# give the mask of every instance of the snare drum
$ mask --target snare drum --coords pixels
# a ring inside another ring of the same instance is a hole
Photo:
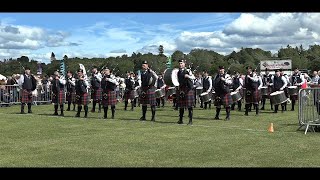
[[[161,89],[157,89],[155,92],[155,97],[158,98],[162,97],[163,95],[162,94],[162,90]]]
[[[288,93],[290,96],[295,95],[299,94],[298,93],[298,87],[296,86],[289,86],[288,89]]]
[[[287,101],[287,97],[285,95],[284,91],[277,91],[270,94],[270,99],[272,103],[276,105],[281,104]]]
[[[203,103],[204,102],[208,102],[212,100],[211,99],[209,93],[205,92],[200,95],[202,98]]]
[[[268,87],[267,86],[263,86],[262,88],[261,86],[260,92],[261,90],[261,95],[266,96],[268,96]]]
[[[196,90],[196,94],[197,96],[201,95],[203,91],[203,87],[197,87]]]
[[[242,96],[241,98],[240,92],[236,91],[237,92],[232,92],[230,93],[232,98],[233,102],[237,102],[237,101],[241,100]]]
[[[176,94],[176,88],[174,87],[169,87],[167,93],[168,96],[175,94]]]

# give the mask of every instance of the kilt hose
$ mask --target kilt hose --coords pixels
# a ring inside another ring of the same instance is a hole
[[[191,88],[190,90],[186,87],[179,87],[179,88],[176,92],[177,97],[177,101],[178,107],[183,108],[189,108],[194,106],[195,100],[194,96],[194,92]],[[182,93],[183,93],[183,95],[179,95]]]
[[[100,102],[102,98],[102,89],[100,88],[96,88],[98,89],[92,89],[91,92],[91,99],[94,101]]]
[[[88,105],[90,101],[90,98],[88,93],[85,93],[81,94],[76,94],[76,104],[81,105]]]
[[[155,88],[154,86],[149,89],[148,87],[141,87],[142,91],[141,92],[139,102],[140,100],[140,104],[145,105],[150,104],[150,106],[156,105]]]
[[[107,107],[108,105],[115,106],[117,102],[117,100],[116,91],[112,90],[114,91],[110,90],[106,90],[108,91],[104,91],[103,94],[102,99],[102,103],[103,107]]]
[[[246,104],[250,104],[251,103],[255,104],[259,104],[259,102],[261,99],[261,97],[258,89],[250,90],[246,89],[245,92],[246,94],[245,98]]]
[[[124,97],[125,101],[128,101],[129,99],[132,100],[135,98],[135,91],[133,90],[125,90]]]
[[[75,91],[68,91],[66,95],[66,101],[69,102],[75,103],[76,97],[75,99],[76,95]]]
[[[230,107],[233,103],[232,97],[230,93],[227,93],[223,94],[215,94],[215,99],[214,104],[215,106],[219,106],[224,105],[224,107]]]
[[[65,100],[65,93],[63,89],[60,89],[59,92],[53,93],[52,96],[52,103],[57,104],[64,104]]]
[[[32,91],[30,90],[23,89],[21,95],[21,103],[32,103],[33,102],[32,99]]]

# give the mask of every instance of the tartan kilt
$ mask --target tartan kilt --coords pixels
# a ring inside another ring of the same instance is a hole
[[[111,91],[105,91],[103,92],[102,101],[102,105],[105,107],[109,105],[114,106],[115,106],[117,102],[117,98],[116,93],[117,92],[113,91],[109,90]]]
[[[188,90],[185,86],[185,88],[180,87],[179,90],[176,91],[177,97],[177,99],[178,107],[182,108],[186,108],[193,107],[195,102],[194,94],[194,90]],[[182,98],[179,96],[181,91],[183,91],[185,94],[183,98]]]
[[[135,98],[135,91],[133,90],[126,90],[124,94],[124,98],[126,101],[130,99],[131,99],[131,100]]]
[[[25,89],[24,88],[21,92],[21,103],[32,103],[32,91],[28,91]]]
[[[101,101],[102,97],[102,89],[100,88],[96,89],[91,89],[91,99],[93,99],[93,101]]]
[[[90,101],[90,97],[89,97],[88,93],[83,93],[85,94],[77,95],[76,96],[76,104],[81,105],[88,105]]]
[[[229,93],[225,93],[227,94],[219,94],[221,95],[216,94],[215,98],[214,103],[215,106],[219,106],[224,105],[225,107],[229,107],[233,104],[233,100],[231,94]]]
[[[142,91],[141,90],[140,98],[139,100],[140,104],[145,105],[150,104],[152,107],[152,105],[156,105],[155,89],[155,87],[153,87],[149,89],[146,87],[142,87]],[[145,97],[144,95],[143,97],[142,92],[147,92],[146,93]]]
[[[72,92],[68,91],[66,95],[66,101],[69,102],[75,102],[76,98],[74,97],[76,97],[76,93],[74,91]]]
[[[65,95],[64,90],[61,90],[57,93],[53,93],[52,96],[52,103],[59,104],[64,104],[65,100]]]
[[[252,95],[248,96],[247,93],[245,98],[246,103],[255,103],[255,104],[259,103],[259,102],[261,99],[261,97],[258,89],[256,89],[250,94]],[[245,93],[246,93],[249,91],[252,92],[249,90],[246,90]]]

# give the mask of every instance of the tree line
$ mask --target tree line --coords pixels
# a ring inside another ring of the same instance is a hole
[[[259,64],[261,60],[284,59],[291,59],[293,68],[297,67],[301,69],[320,70],[320,45],[311,45],[308,49],[304,49],[302,45],[295,47],[288,45],[285,47],[281,47],[275,55],[268,51],[258,48],[243,48],[238,52],[233,51],[233,52],[227,55],[222,55],[214,51],[205,49],[193,49],[187,54],[184,53],[178,50],[171,55],[172,61],[172,67],[178,67],[178,60],[182,58],[187,59],[187,66],[196,72],[201,72],[206,70],[211,74],[216,73],[218,66],[223,65],[226,69],[229,68],[229,73],[238,72],[245,73],[245,67],[251,66],[260,70]],[[114,73],[119,76],[124,76],[127,71],[137,72],[141,67],[141,63],[146,60],[148,61],[152,69],[158,73],[162,72],[166,69],[166,65],[168,58],[164,53],[164,47],[159,45],[159,54],[155,54],[149,53],[145,54],[137,53],[132,53],[132,56],[124,55],[115,57],[101,58],[80,58],[76,57],[68,58],[66,55],[60,59],[55,57],[54,53],[52,53],[50,64],[41,63],[42,71],[42,75],[52,75],[54,71],[60,69],[61,60],[64,59],[66,70],[70,70],[74,72],[78,69],[80,63],[84,65],[87,71],[93,69],[91,68],[96,67],[100,70],[105,67],[112,69]],[[33,74],[36,74],[38,66],[38,61],[31,59],[31,60],[26,56],[21,56],[20,58],[14,59],[3,59],[0,63],[0,74],[7,76],[14,74],[23,73],[23,67],[28,66]]]

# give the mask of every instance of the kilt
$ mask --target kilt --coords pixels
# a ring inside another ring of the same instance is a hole
[[[81,105],[88,105],[90,101],[90,99],[88,93],[83,93],[85,94],[77,95],[76,96],[76,104]]]
[[[64,104],[65,100],[65,94],[63,89],[62,88],[59,92],[55,93],[52,94],[52,103],[59,104]]]
[[[107,105],[115,106],[117,102],[117,100],[116,91],[114,91],[108,90],[110,91],[105,91],[103,92],[102,101],[102,105],[105,107],[109,106]]]
[[[178,107],[182,108],[186,108],[193,107],[194,105],[195,100],[194,95],[194,91],[192,89],[190,90],[187,89],[187,87],[180,87],[176,92],[177,95],[177,99]],[[180,97],[180,92],[184,92],[184,94],[185,94],[183,98]]]
[[[28,91],[25,89],[24,88],[21,92],[20,90],[21,94],[21,103],[32,103],[32,91],[30,91],[32,90]]]
[[[71,92],[69,90],[66,95],[66,101],[69,102],[75,102],[76,98],[75,99],[76,95],[75,91]]]
[[[93,99],[93,101],[101,101],[102,97],[102,89],[100,88],[96,88],[98,89],[92,89],[91,92],[91,99]]]
[[[130,99],[131,99],[131,100],[135,98],[135,91],[133,90],[126,90],[124,94],[124,97],[125,101],[126,101]]]
[[[215,106],[219,106],[224,105],[226,107],[230,107],[233,103],[233,101],[230,93],[225,93],[227,94],[216,94],[214,104]]]
[[[248,90],[245,91],[246,95],[245,99],[246,103],[246,104],[251,103],[258,104],[261,99],[261,97],[258,89],[252,91]],[[249,92],[251,92],[251,94],[249,97],[247,94]]]
[[[139,104],[145,105],[150,104],[152,107],[152,105],[156,105],[155,89],[155,87],[153,87],[149,89],[147,88],[149,87],[141,87],[142,89],[140,96],[139,102],[141,103]],[[146,92],[145,96],[142,95],[143,92]]]

